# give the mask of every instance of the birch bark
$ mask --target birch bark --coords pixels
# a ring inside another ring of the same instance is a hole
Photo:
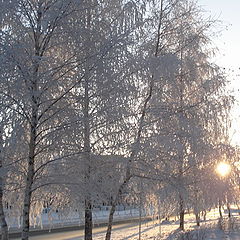
[[[89,106],[90,102],[89,97],[89,89],[90,73],[89,68],[90,70],[90,63],[88,59],[88,55],[91,49],[89,45],[91,41],[91,38],[89,34],[87,34],[86,39],[86,58],[87,60],[85,66],[84,90],[84,102],[83,106],[84,124],[84,154],[85,176],[84,175],[85,184],[85,197],[85,240],[92,240],[92,230],[93,226],[92,219],[92,206],[91,193],[89,188],[91,180],[91,157],[90,134],[90,129]],[[86,28],[89,32],[90,31],[91,25],[91,8],[89,5],[86,11]],[[91,1],[88,3],[91,4]]]
[[[30,82],[31,100],[31,117],[29,130],[30,132],[29,148],[27,166],[26,180],[25,184],[24,199],[23,211],[22,220],[22,240],[29,240],[30,217],[29,219],[30,213],[31,204],[32,190],[32,185],[34,180],[35,164],[35,159],[36,141],[38,121],[39,101],[37,96],[38,92],[38,82],[39,68],[39,64],[38,60],[40,56],[40,52],[41,46],[40,48],[41,25],[42,15],[41,6],[40,4],[37,12],[36,27],[36,31],[34,34],[34,48],[35,58],[33,61],[33,67],[32,78]]]
[[[33,93],[32,98],[32,112],[31,121],[30,132],[29,153],[27,167],[26,185],[24,193],[24,204],[23,208],[22,225],[22,240],[28,240],[29,238],[29,234],[30,218],[29,220],[31,202],[32,190],[32,186],[34,178],[34,169],[35,153],[36,145],[37,125],[37,117],[38,109],[36,96]],[[37,91],[37,83],[35,78],[33,85],[33,90]]]
[[[6,220],[4,211],[3,196],[3,188],[4,184],[3,179],[4,178],[0,177],[0,216],[1,234],[1,239],[4,240],[8,240],[8,228]],[[2,132],[3,130],[1,125],[0,127],[0,169],[2,169],[3,165],[3,143]]]

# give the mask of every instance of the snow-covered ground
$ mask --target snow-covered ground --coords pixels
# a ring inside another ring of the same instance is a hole
[[[186,221],[185,228],[186,228],[185,237],[180,239],[183,240],[240,240],[240,218],[237,212],[233,212],[233,217],[231,221],[229,221],[225,212],[225,219],[223,225],[223,230],[220,230],[218,220],[219,216],[218,214],[218,210],[216,209],[207,214],[206,221],[201,223],[201,227],[199,228],[196,226],[194,216],[191,214],[186,214],[185,217]],[[152,221],[143,221],[141,231],[141,240],[179,240],[178,236],[184,233],[178,231],[179,221],[171,218],[169,222],[163,221],[159,227],[158,220]],[[139,226],[137,221],[133,223],[122,223],[114,226],[112,233],[112,240],[139,240]],[[83,240],[83,230],[76,230],[78,231],[63,232],[46,234],[40,236],[36,236],[29,238],[32,240]],[[99,228],[94,228],[94,240],[103,240],[105,236],[106,227]]]

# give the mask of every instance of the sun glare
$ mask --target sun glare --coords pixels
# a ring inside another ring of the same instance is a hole
[[[230,172],[231,170],[231,166],[228,164],[224,162],[222,162],[218,164],[216,170],[219,175],[223,177],[227,176]]]

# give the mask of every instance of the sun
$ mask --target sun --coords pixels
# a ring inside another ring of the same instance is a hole
[[[231,167],[228,163],[222,162],[221,162],[217,165],[216,169],[217,173],[221,176],[223,177],[227,176],[230,172],[231,171]]]

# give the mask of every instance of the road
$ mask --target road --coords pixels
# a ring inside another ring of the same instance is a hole
[[[30,240],[82,240],[84,236],[84,230],[78,230],[62,232],[60,228],[59,232],[49,233],[43,233],[39,235],[33,236],[30,237]],[[113,234],[113,238],[111,239],[120,239],[128,240],[137,239],[138,237],[138,222],[134,222],[136,223],[123,223],[115,224],[113,227],[112,234]],[[148,221],[143,224],[142,228],[142,232],[143,236],[147,234],[149,235],[150,234],[154,235],[156,231],[154,229],[158,227],[152,223],[154,222],[152,222]],[[94,237],[94,239],[99,240],[105,239],[104,238],[106,231],[106,226],[103,227],[97,227],[93,229]],[[11,238],[9,239],[20,240],[20,238]],[[114,237],[115,235],[117,237],[115,238]]]

